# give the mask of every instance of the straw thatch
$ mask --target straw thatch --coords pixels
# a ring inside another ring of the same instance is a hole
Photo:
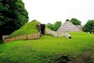
[[[79,27],[74,25],[69,21],[65,21],[65,23],[59,28],[57,32],[72,32],[77,31],[81,31],[81,26],[79,24]]]

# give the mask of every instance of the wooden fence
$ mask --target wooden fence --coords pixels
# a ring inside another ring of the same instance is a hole
[[[3,40],[4,44],[5,43],[15,40],[32,40],[40,38],[40,32],[34,34],[22,35],[13,37],[11,38],[7,36],[9,35],[4,35],[2,36]]]

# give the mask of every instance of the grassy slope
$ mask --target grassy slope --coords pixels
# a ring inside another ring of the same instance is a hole
[[[10,63],[45,63],[43,62],[48,63],[50,61],[51,61],[61,55],[65,55],[70,57],[71,58],[77,58],[78,55],[84,53],[82,52],[91,51],[93,54],[94,55],[94,36],[93,34],[89,34],[81,32],[78,33],[76,32],[73,33],[69,33],[72,35],[72,39],[66,39],[65,37],[57,38],[52,36],[46,35],[37,40],[29,40],[25,41],[21,40],[17,41],[13,41],[13,42],[1,45],[0,46],[0,63],[7,63],[5,62]],[[93,55],[92,57],[94,58],[94,57]]]
[[[39,24],[39,22],[35,21],[31,21],[33,22],[30,22],[23,26],[22,27],[11,34],[8,36],[11,37],[21,35],[30,34],[38,32],[37,27],[36,29],[36,24]]]

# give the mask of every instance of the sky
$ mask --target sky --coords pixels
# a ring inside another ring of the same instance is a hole
[[[23,0],[23,1],[25,5],[25,7],[29,15],[28,14],[29,18],[29,21],[31,21],[35,19],[39,21],[44,24],[51,23],[53,23],[57,21],[62,21],[62,23],[65,22],[66,19],[76,18],[81,21],[82,26],[83,25],[89,20],[94,19],[94,0]]]

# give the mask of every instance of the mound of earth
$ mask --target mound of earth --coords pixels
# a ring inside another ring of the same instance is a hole
[[[22,35],[31,34],[39,32],[38,31],[38,29],[36,27],[37,24],[39,24],[41,23],[35,20],[33,20],[33,21],[26,24],[19,29],[14,32],[8,36],[11,37]]]

